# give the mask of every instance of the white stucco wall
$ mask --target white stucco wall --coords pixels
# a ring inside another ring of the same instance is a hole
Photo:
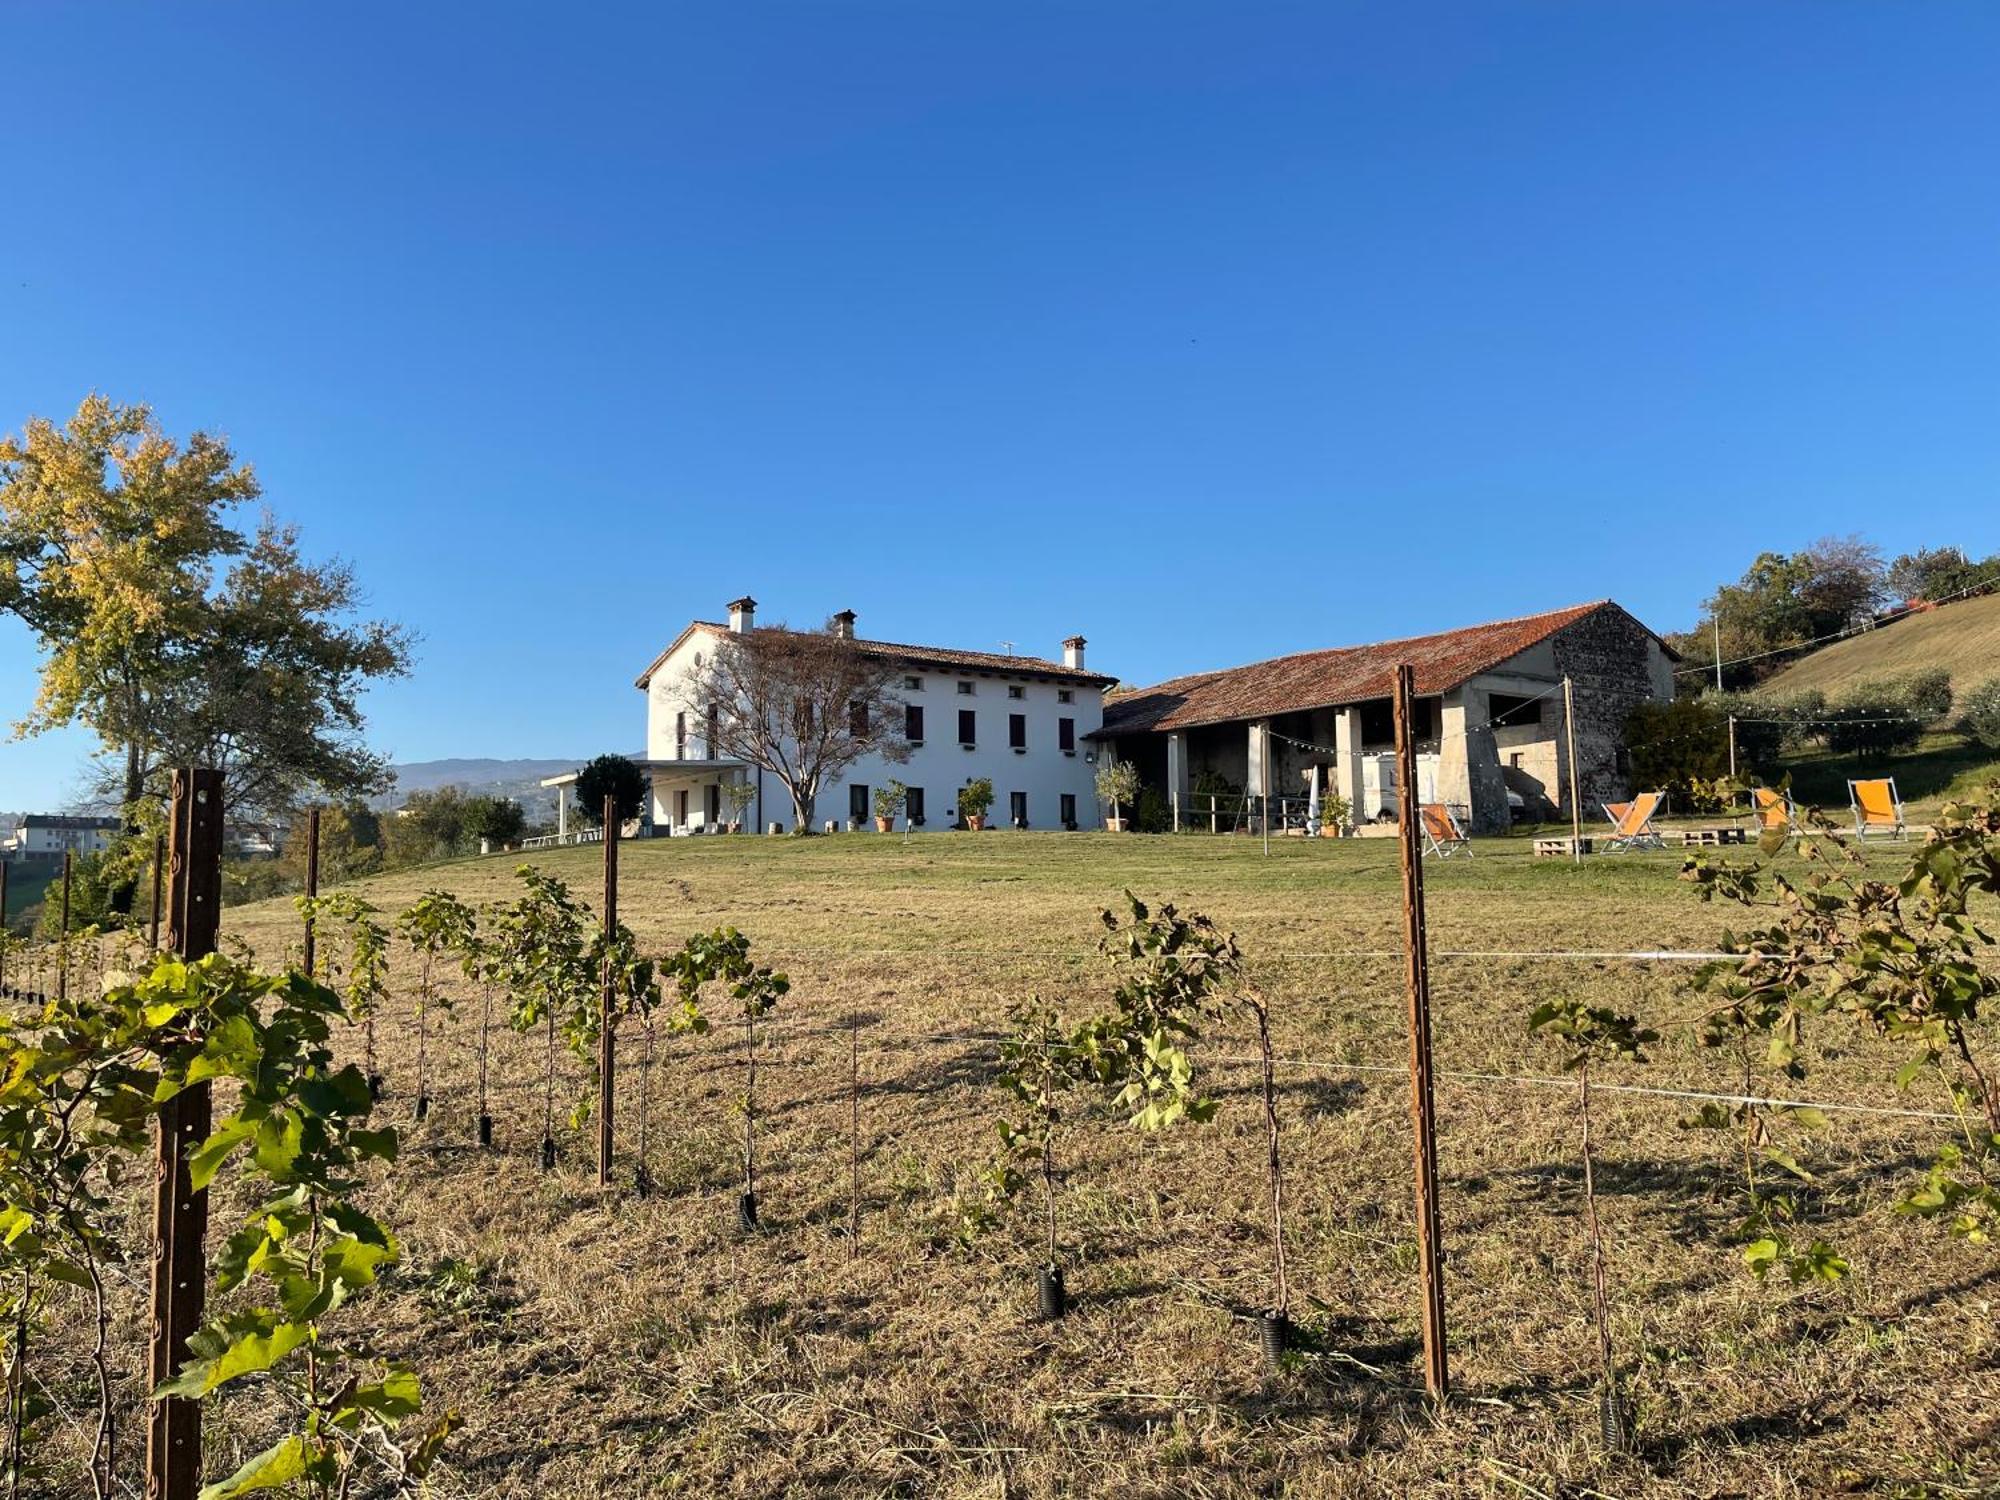
[[[1011,793],[1025,792],[1030,829],[1059,830],[1060,797],[1074,795],[1078,827],[1095,827],[1098,817],[1094,794],[1096,745],[1085,738],[1102,724],[1102,690],[1095,685],[1035,679],[1034,673],[911,665],[898,673],[919,679],[919,688],[897,687],[896,698],[924,709],[924,740],[903,763],[868,756],[821,789],[815,816],[820,827],[831,819],[845,826],[850,817],[850,786],[876,789],[892,779],[924,792],[925,829],[949,828],[958,788],[971,778],[990,777],[995,795],[988,825],[1009,827]],[[704,822],[707,787],[743,777],[758,782],[756,768],[717,767],[706,763],[705,717],[687,689],[699,655],[705,659],[716,649],[717,635],[697,630],[656,670],[647,691],[647,752],[653,784],[653,818],[660,827],[674,822],[678,790],[687,790],[690,821]],[[762,810],[753,802],[744,819],[759,829],[778,821],[790,832],[794,816],[789,795],[777,776],[762,774]],[[976,749],[962,749],[958,739],[958,713],[967,708],[976,713]],[[677,772],[676,713],[687,713],[687,771]],[[1009,747],[1009,715],[1025,715],[1027,748],[1018,753]],[[1074,721],[1073,754],[1060,750],[1058,721],[1066,716]],[[959,691],[961,681],[974,685],[970,696]],[[1020,687],[1023,697],[1010,698],[1008,687]],[[1068,704],[1058,700],[1061,690],[1072,695]]]

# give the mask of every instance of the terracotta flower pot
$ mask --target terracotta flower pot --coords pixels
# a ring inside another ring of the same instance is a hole
[[[1127,820],[1121,817],[1107,817],[1105,821],[1106,831],[1121,833],[1126,830]]]
[[[967,828],[971,831],[983,831],[986,821],[984,814],[965,814],[965,821]]]
[[[876,817],[875,822],[876,830],[881,833],[890,833],[894,831],[894,817]]]

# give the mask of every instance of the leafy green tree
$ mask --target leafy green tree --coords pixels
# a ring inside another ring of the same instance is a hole
[[[412,793],[386,823],[392,863],[399,865],[422,863],[458,854],[465,848],[466,797],[458,787],[450,785]]]
[[[503,847],[517,843],[522,839],[525,826],[525,814],[519,803],[510,798],[481,795],[467,798],[463,805],[462,825],[464,839],[475,848],[482,838],[494,846]]]
[[[1591,1105],[1591,1070],[1594,1065],[1622,1058],[1643,1063],[1642,1046],[1657,1040],[1657,1032],[1639,1028],[1634,1018],[1572,998],[1549,1001],[1533,1009],[1528,1028],[1559,1043],[1566,1053],[1564,1068],[1577,1074],[1581,1162],[1590,1254],[1590,1271],[1601,1388],[1602,1426],[1607,1445],[1622,1448],[1628,1439],[1625,1405],[1620,1395],[1611,1335],[1604,1242],[1596,1201]]]
[[[377,790],[386,767],[359,742],[361,691],[372,681],[407,671],[410,637],[393,624],[351,621],[361,596],[345,564],[309,564],[300,557],[296,531],[267,517],[252,535],[235,528],[231,515],[261,493],[256,478],[222,440],[198,432],[183,446],[167,436],[145,406],[120,406],[93,394],[64,426],[34,417],[20,436],[0,439],[0,610],[14,614],[33,632],[43,652],[39,696],[16,733],[29,735],[80,722],[96,733],[107,754],[106,785],[127,806],[164,793],[163,770],[178,763],[221,768],[230,809],[277,811],[313,787],[335,794]]]
[[[319,857],[321,885],[336,884],[378,871],[385,863],[381,819],[367,804],[354,800],[321,807]],[[304,883],[307,861],[308,818],[303,810],[294,815],[279,859],[296,886]]]
[[[1095,792],[1099,802],[1109,806],[1111,820],[1122,821],[1121,807],[1135,800],[1139,792],[1140,780],[1137,765],[1131,761],[1106,762],[1098,768],[1095,778]]]
[[[1886,583],[1890,596],[1899,601],[1936,601],[1953,597],[1995,576],[2000,571],[1976,564],[1957,546],[1921,549],[1900,555],[1888,565]]]
[[[614,797],[617,815],[622,822],[639,817],[651,784],[638,765],[626,757],[618,755],[601,755],[591,761],[579,771],[575,785],[579,808],[585,821],[593,825],[601,820],[605,797]]]
[[[1981,744],[1992,749],[2000,749],[2000,677],[1995,677],[1978,684],[1965,695],[1962,705],[1963,720],[1966,730]]]

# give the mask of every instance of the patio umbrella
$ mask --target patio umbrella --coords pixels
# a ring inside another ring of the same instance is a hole
[[[1307,813],[1307,836],[1318,836],[1320,825],[1320,777],[1318,768],[1308,768],[1309,790]]]

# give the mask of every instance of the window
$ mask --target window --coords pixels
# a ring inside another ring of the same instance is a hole
[[[957,684],[957,690],[960,695],[965,696],[974,695],[976,688],[974,683],[969,680],[959,680]]]
[[[705,819],[710,826],[719,826],[721,822],[721,785],[712,783],[705,788]]]
[[[1021,685],[1009,685],[1007,691],[1008,698],[1014,700],[1023,700],[1025,696],[1025,687]]]
[[[1059,796],[1059,809],[1060,821],[1065,828],[1074,829],[1076,825],[1076,798],[1074,794],[1064,793]]]
[[[1073,702],[1073,692],[1070,688],[1058,689],[1057,696],[1058,702],[1066,704]]]
[[[976,744],[976,712],[972,710],[961,710],[958,714],[958,737],[961,745],[970,747]]]
[[[908,823],[912,826],[922,826],[924,822],[924,796],[923,789],[918,787],[907,787],[905,793],[905,810]]]
[[[903,679],[904,690],[921,691],[923,687],[923,680],[920,676],[912,675],[906,675]]]
[[[1075,754],[1075,720],[1070,717],[1063,717],[1058,719],[1058,742],[1060,750],[1068,754]]]
[[[869,788],[864,784],[853,783],[849,785],[850,818],[858,823],[865,823],[870,814]]]
[[[917,705],[905,705],[905,734],[908,741],[914,744],[921,744],[924,739],[924,709]]]
[[[683,711],[676,714],[675,724],[676,759],[686,759],[688,745],[687,714]]]
[[[1534,726],[1541,722],[1541,699],[1493,692],[1489,697],[1488,721],[1493,727]]]
[[[688,825],[689,797],[687,790],[683,789],[675,792],[675,823],[678,828],[685,830]]]
[[[1024,791],[1012,791],[1010,795],[1010,813],[1013,824],[1016,828],[1024,828],[1028,827],[1027,796]]]
[[[848,714],[850,734],[856,738],[866,738],[870,732],[869,714],[867,704],[859,700],[850,701]]]
[[[1016,751],[1024,751],[1027,745],[1026,716],[1018,713],[1009,715],[1009,746]]]
[[[706,758],[710,760],[721,759],[719,744],[719,706],[712,704],[707,708],[706,721]]]

